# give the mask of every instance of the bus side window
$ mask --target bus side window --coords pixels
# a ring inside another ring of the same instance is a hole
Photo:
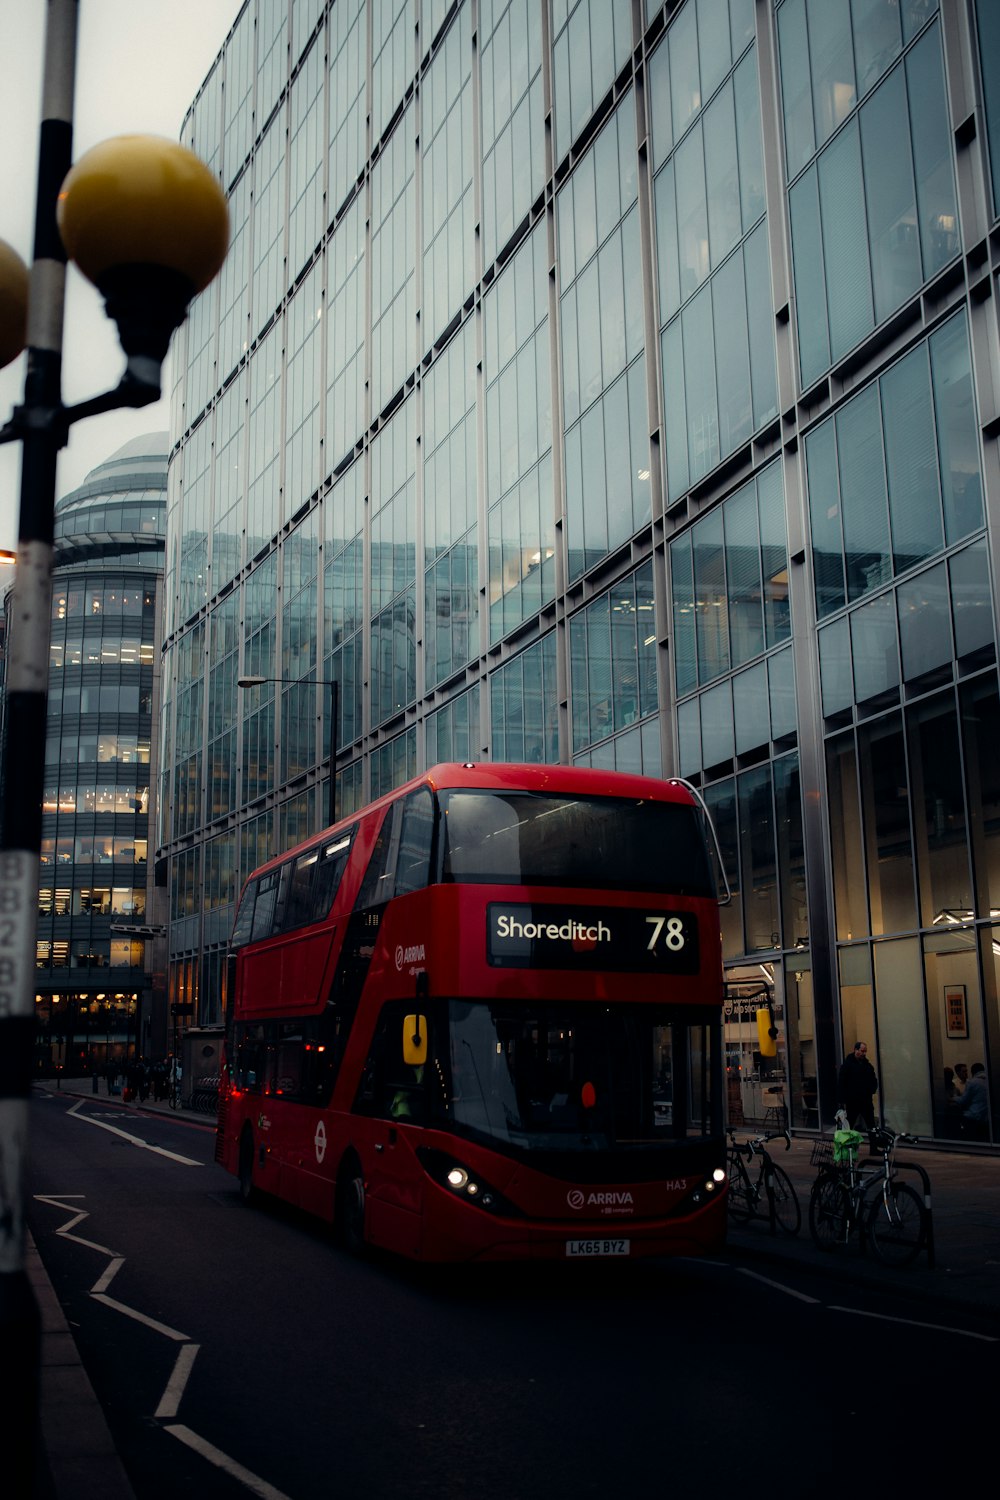
[[[286,931],[308,924],[312,919],[312,896],[319,858],[319,850],[313,849],[294,859],[288,881],[288,889],[282,928]]]
[[[302,1086],[304,1045],[301,1023],[278,1023],[275,1054],[274,1093],[290,1100],[297,1100],[300,1096]]]
[[[236,1028],[235,1039],[236,1047],[234,1084],[238,1088],[257,1093],[262,1092],[266,1062],[266,1040],[264,1027],[258,1023]]]
[[[259,879],[253,921],[251,940],[255,942],[270,935],[273,930],[274,913],[278,889],[279,871],[271,871]]]
[[[401,801],[391,803],[385,814],[355,905],[355,910],[363,910],[386,902],[391,897],[396,863],[402,807]]]
[[[329,914],[348,863],[354,832],[353,828],[349,833],[322,849],[313,884],[311,922],[325,919]]]
[[[394,894],[398,896],[426,887],[430,878],[431,847],[434,825],[434,804],[431,792],[426,788],[421,788],[406,798],[403,807]]]
[[[253,925],[254,912],[258,881],[251,881],[247,886],[241,899],[234,925],[231,942],[231,947],[236,948],[242,946],[250,941]]]
[[[357,1112],[365,1115],[411,1123],[422,1123],[426,1113],[426,1066],[410,1066],[403,1061],[403,1021],[408,1011],[412,1013],[412,1002],[393,1002],[384,1006],[373,1040],[355,1104]]]

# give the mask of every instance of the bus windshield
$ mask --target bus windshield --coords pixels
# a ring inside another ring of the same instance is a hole
[[[688,804],[605,797],[563,797],[545,794],[458,789],[441,791],[442,880],[461,883],[575,886],[599,889],[626,889],[715,898],[716,892],[696,809]]]
[[[454,999],[446,1003],[447,1025],[433,1028],[437,1066],[432,1071],[443,1087],[430,1089],[428,1121],[510,1151],[520,1148],[588,1152],[649,1146],[710,1133],[717,1128],[711,1025],[677,1020],[677,1012],[647,1005],[610,1007],[591,1004],[528,1005],[518,1009]]]

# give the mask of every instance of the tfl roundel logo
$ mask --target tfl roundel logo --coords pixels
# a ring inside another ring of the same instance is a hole
[[[585,1198],[584,1192],[579,1189],[572,1189],[567,1194],[567,1203],[571,1209],[578,1210],[584,1206]]]

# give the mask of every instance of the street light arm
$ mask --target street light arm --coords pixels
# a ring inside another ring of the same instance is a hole
[[[28,432],[41,432],[55,440],[60,449],[67,444],[69,427],[81,419],[119,409],[137,409],[156,402],[161,397],[160,369],[155,360],[138,357],[130,359],[118,385],[113,389],[71,406],[26,407],[21,405],[14,408],[10,419],[0,431],[0,444],[23,439]]]

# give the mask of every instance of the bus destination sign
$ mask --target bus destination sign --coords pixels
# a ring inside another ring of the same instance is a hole
[[[698,934],[696,917],[691,912],[610,907],[575,907],[500,902],[487,905],[487,956],[490,964],[499,967],[647,972],[692,975],[698,973]]]

